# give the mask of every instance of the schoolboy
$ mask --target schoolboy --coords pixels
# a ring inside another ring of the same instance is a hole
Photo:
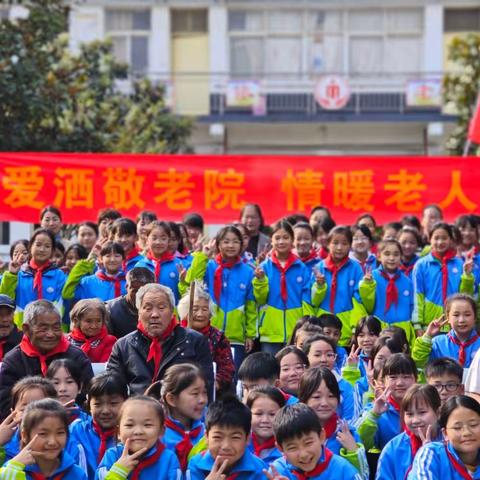
[[[464,371],[460,364],[454,360],[448,357],[442,357],[431,361],[427,365],[425,369],[425,375],[427,383],[435,387],[439,394],[442,404],[442,405],[450,398],[455,396],[464,394],[463,375]]]
[[[283,457],[273,462],[267,476],[270,480],[283,477],[293,480],[327,480],[331,479],[354,480],[361,480],[361,476],[351,464],[339,456],[332,453],[324,446],[326,435],[314,410],[304,404],[299,403],[294,405],[284,407],[276,414],[273,427],[277,448],[283,452]]]
[[[251,390],[260,386],[273,386],[278,388],[279,384],[280,369],[280,365],[278,361],[272,354],[265,352],[256,352],[247,356],[241,365],[238,371],[238,377],[242,385],[242,399],[245,402]],[[298,402],[297,398],[285,392],[281,391],[286,401],[286,405],[294,404]]]
[[[342,367],[343,367],[348,356],[346,349],[338,345],[338,342],[341,336],[342,324],[341,320],[334,314],[322,314],[319,318],[319,322],[322,329],[322,334],[330,338],[334,341],[336,348],[335,348],[337,357],[335,367],[340,371]]]
[[[236,398],[227,396],[222,400],[213,403],[209,406],[205,422],[207,451],[195,455],[189,462],[186,477],[192,480],[201,480],[215,478],[221,478],[221,474],[228,478],[235,478],[235,480],[265,480],[263,471],[266,467],[263,461],[251,453],[247,447],[248,446],[251,427],[251,411]]]

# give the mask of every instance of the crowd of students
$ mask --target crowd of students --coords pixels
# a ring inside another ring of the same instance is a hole
[[[175,303],[175,322],[206,336],[215,368],[214,400],[202,365],[194,362],[173,364],[161,375],[156,370],[146,391],[133,395],[125,381],[108,368],[85,383],[81,366],[70,359],[43,358],[42,375],[22,377],[11,390],[11,404],[0,427],[0,480],[108,480],[185,479],[232,480],[339,479],[354,480],[480,479],[480,405],[474,391],[465,396],[464,379],[480,346],[477,328],[480,275],[480,217],[464,214],[453,224],[445,223],[437,205],[426,206],[420,220],[412,215],[380,227],[371,214],[360,215],[354,226],[337,226],[326,207],[316,207],[308,218],[301,215],[286,217],[267,229],[258,205],[247,204],[238,221],[221,229],[213,240],[204,238],[202,217],[190,213],[182,223],[160,221],[153,212],[141,212],[135,222],[112,209],[101,211],[96,221],[79,224],[73,241],[62,238],[61,212],[53,206],[45,208],[31,239],[14,241],[0,281],[0,360],[25,346],[23,313],[30,303],[40,299],[51,301],[61,313],[66,340],[82,351],[94,365],[108,362],[118,338],[139,333],[148,337],[138,319],[134,295],[143,284],[158,283],[172,290]],[[159,341],[168,341],[169,329]]]

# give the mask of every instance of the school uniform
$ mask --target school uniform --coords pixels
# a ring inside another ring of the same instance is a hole
[[[340,401],[338,409],[338,415],[348,421],[353,421],[355,417],[354,410],[354,406],[353,389],[352,385],[342,378],[338,371],[334,370],[332,372],[337,380],[340,392]]]
[[[75,290],[74,299],[76,301],[84,299],[97,298],[105,302],[106,301],[119,297],[122,295],[126,294],[126,286],[125,273],[121,271],[114,275],[107,274],[104,270],[99,269],[94,274],[83,277],[79,283]]]
[[[72,410],[69,411],[69,423],[71,427],[75,422],[81,422],[90,420],[91,418],[90,414],[85,411],[76,403],[74,403]]]
[[[181,263],[186,270],[188,270],[192,264],[193,258],[192,254],[187,251],[188,252],[182,253],[181,253],[177,251],[174,255]]]
[[[416,456],[411,470],[408,476],[408,480],[465,480],[469,479],[476,480],[480,479],[480,467],[477,466],[475,473],[469,472],[450,443],[438,442],[431,442],[420,449]]]
[[[82,457],[86,466],[88,478],[91,480],[95,477],[95,473],[106,451],[116,445],[116,430],[105,431],[95,424],[91,417],[86,420],[81,420],[73,423],[70,427],[70,442],[76,445],[79,451],[81,459]]]
[[[320,286],[314,281],[312,288],[312,302],[317,311],[316,315],[319,316],[324,313],[333,313],[338,316],[342,323],[342,330],[339,342],[339,346],[348,346],[356,325],[361,317],[367,314],[361,302],[358,290],[359,281],[363,278],[363,273],[359,263],[346,257],[339,265],[335,265],[330,256],[319,262],[316,268],[325,278],[324,284]]]
[[[311,305],[311,277],[308,269],[299,258],[291,253],[284,267],[281,267],[274,251],[271,256],[260,265],[266,275],[263,279],[254,278],[253,282],[255,298],[259,306],[259,327],[260,341],[265,343],[286,344],[290,339],[294,327],[298,319],[307,314],[313,314],[313,309]]]
[[[335,350],[336,352],[336,359],[335,368],[339,370],[340,371],[343,367],[345,364],[348,357],[348,355],[346,349],[338,345],[337,345]]]
[[[276,447],[275,440],[273,436],[266,441],[260,442],[256,435],[252,431],[250,441],[247,447],[250,452],[251,453],[262,460],[266,465],[269,465],[282,456],[282,452]]]
[[[389,441],[381,453],[379,458],[375,480],[405,480],[408,474],[411,470],[414,459],[422,444],[421,440],[416,437],[410,432],[404,431]],[[440,435],[433,441],[441,441],[441,435]]]
[[[266,464],[261,459],[256,457],[247,448],[240,459],[231,469],[227,475],[227,478],[231,478],[237,480],[265,480],[265,476],[262,470],[267,468]],[[205,451],[195,456],[189,461],[188,468],[186,475],[186,479],[191,480],[204,480],[210,473],[213,467],[215,461],[209,451]]]
[[[104,324],[99,334],[93,337],[86,337],[78,328],[74,328],[67,336],[68,341],[73,345],[81,349],[88,357],[92,363],[106,363],[117,340],[113,335],[109,335],[106,327]]]
[[[461,342],[453,329],[446,334],[441,334],[432,338],[425,335],[417,338],[412,349],[412,357],[419,368],[423,368],[428,362],[441,357],[448,357],[457,361],[465,368],[469,368],[476,353],[480,348],[480,337],[474,328],[465,342]]]
[[[406,262],[402,262],[399,268],[400,268],[405,275],[412,280],[413,273],[413,269],[416,263],[420,258],[420,256],[415,254],[412,258],[412,259]]]
[[[182,474],[177,457],[172,451],[164,446],[161,442],[157,442],[157,444],[148,451],[134,470],[129,473],[121,466],[116,463],[122,455],[124,446],[121,444],[107,450],[95,474],[95,480],[111,480],[132,479],[135,475],[135,479],[140,480],[162,479],[163,480],[182,480]]]
[[[440,318],[444,311],[444,304],[447,297],[455,293],[461,292],[473,294],[475,289],[475,281],[473,275],[462,275],[463,267],[463,260],[455,255],[454,250],[446,253],[442,259],[437,258],[432,251],[419,260],[415,265],[412,276],[413,280],[414,294],[414,308],[412,316],[412,322],[415,330],[421,329],[425,329],[432,320]]]
[[[77,465],[72,457],[68,453],[63,452],[60,459],[60,466],[54,471],[52,475],[44,477],[37,464],[29,465],[24,465],[18,462],[11,460],[4,465],[0,470],[0,480],[38,480],[38,478],[49,480],[87,480],[87,477],[82,468]]]
[[[290,480],[362,480],[362,476],[358,472],[348,461],[341,457],[332,453],[328,448],[322,447],[322,452],[318,463],[314,471],[305,473],[288,463],[284,456],[274,462],[271,466],[275,467],[279,474],[286,477]]]
[[[304,264],[308,269],[311,275],[313,272],[314,267],[316,266],[321,259],[318,254],[318,253],[313,247],[311,251],[306,257],[302,258],[299,257]]]
[[[399,269],[393,273],[386,272],[382,265],[372,272],[372,282],[367,282],[362,279],[359,286],[359,294],[367,313],[376,316],[382,323],[382,329],[391,326],[398,326],[404,330],[409,344],[412,345],[415,339],[415,331],[411,320],[412,318],[414,297],[413,292],[413,282]]]
[[[176,453],[182,470],[185,471],[187,467],[188,460],[188,456],[193,447],[201,440],[205,432],[204,423],[200,420],[193,421],[191,429],[187,431],[181,422],[169,416],[165,421],[165,430],[162,441],[167,448]]]
[[[368,269],[373,270],[377,268],[378,266],[378,261],[376,255],[370,252],[369,252],[367,257],[365,261],[361,261],[357,258],[355,256],[351,251],[349,254],[349,258],[358,263],[361,267],[364,274],[367,270]]]
[[[174,294],[176,303],[178,303],[180,296],[178,285],[180,280],[179,267],[182,267],[182,262],[172,254],[167,253],[159,259],[155,258],[150,254],[140,260],[135,266],[136,267],[146,268],[155,274],[156,282],[170,288]]]
[[[5,294],[15,300],[16,306],[14,317],[14,322],[20,330],[23,323],[23,312],[27,304],[38,299],[44,299],[53,302],[61,313],[63,309],[62,292],[66,279],[65,274],[55,264],[51,263],[39,269],[35,269],[28,264],[24,264],[18,274],[13,274],[7,271],[3,274],[0,286],[0,294]]]
[[[126,253],[126,257],[122,264],[122,269],[125,273],[126,274],[127,273],[132,269],[137,266],[137,263],[141,261],[145,258],[142,254],[141,249],[137,246],[135,246],[127,255]]]
[[[368,377],[364,376],[357,381],[354,386],[354,418],[359,418],[361,415],[366,404],[372,401],[373,393],[370,389],[370,386],[368,382]]]

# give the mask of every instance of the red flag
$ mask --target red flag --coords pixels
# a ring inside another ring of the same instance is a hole
[[[468,140],[476,144],[480,145],[480,94],[478,95],[475,111],[470,122],[468,134]]]

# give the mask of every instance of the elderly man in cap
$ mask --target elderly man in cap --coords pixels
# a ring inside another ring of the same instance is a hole
[[[23,337],[19,345],[14,348],[4,357],[0,372],[0,413],[4,417],[8,414],[10,406],[10,393],[13,386],[17,381],[27,376],[36,375],[45,375],[49,364],[56,359],[70,358],[77,366],[82,373],[82,384],[86,385],[93,376],[91,364],[88,358],[82,350],[70,344],[62,332],[61,316],[53,303],[47,300],[38,300],[28,304],[24,310],[23,329]]]
[[[0,294],[0,362],[2,362],[5,355],[11,350],[19,344],[22,338],[22,332],[19,331],[14,323],[15,302],[7,295]]]

